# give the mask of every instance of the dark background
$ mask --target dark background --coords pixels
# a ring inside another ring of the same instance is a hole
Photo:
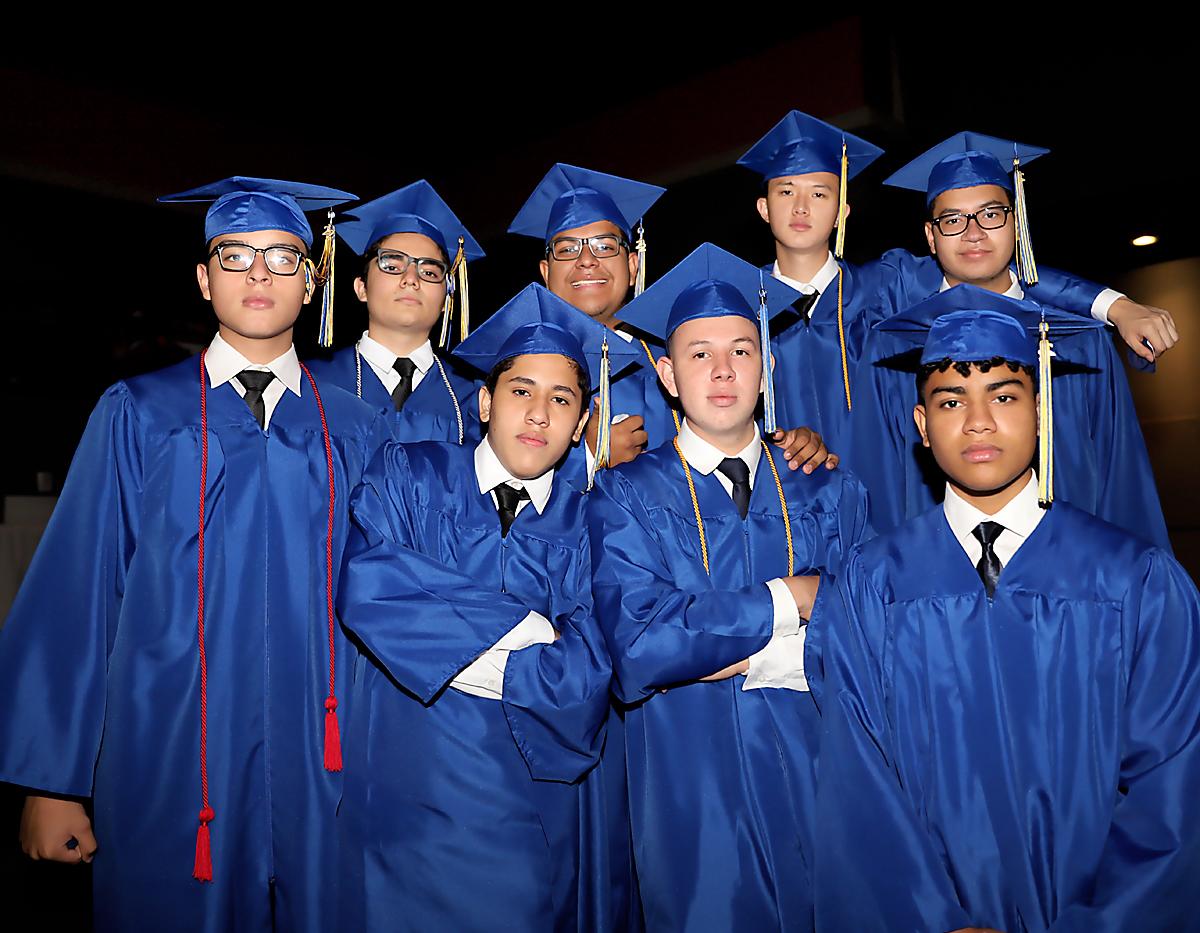
[[[10,33],[12,48],[36,53],[0,67],[0,251],[3,267],[0,403],[9,437],[0,472],[3,494],[32,493],[37,471],[50,472],[58,489],[91,406],[113,380],[171,363],[207,344],[216,326],[195,285],[194,267],[202,252],[202,205],[156,205],[155,197],[239,173],[333,185],[371,199],[422,177],[433,183],[489,254],[471,266],[472,309],[479,320],[536,276],[541,242],[505,234],[506,226],[550,165],[560,160],[669,187],[647,218],[649,282],[706,239],[759,264],[773,257],[771,235],[754,210],[759,178],[732,163],[792,107],[836,123],[884,147],[886,154],[851,183],[847,258],[863,262],[896,245],[924,253],[922,195],[879,185],[891,172],[938,141],[965,128],[1052,149],[1026,172],[1033,238],[1039,261],[1111,285],[1144,266],[1200,255],[1193,228],[1191,124],[1197,87],[1188,50],[1171,38],[1183,25],[1169,22],[1086,28],[1032,21],[1032,14],[947,23],[866,17],[817,17],[757,10],[744,24],[729,11],[703,22],[659,30],[625,8],[572,7],[515,40],[511,20],[469,35],[462,23],[414,36],[420,12],[375,10],[352,24],[314,24],[302,42],[244,28],[227,47],[184,48],[175,37],[122,47],[107,36],[87,52]],[[42,904],[45,919],[86,926],[86,875],[78,869],[28,864],[6,842],[0,845],[0,884]],[[351,343],[366,321],[345,272],[338,279],[336,343]],[[316,346],[316,303],[303,312],[295,337],[302,357]],[[16,836],[16,797],[0,798],[0,840]],[[1192,517],[1173,507],[1159,475],[1173,535],[1194,533]],[[1198,359],[1186,344],[1163,360],[1160,374]],[[1129,239],[1145,231],[1159,235],[1159,245],[1138,250]],[[197,32],[211,31],[213,12],[197,8]],[[355,45],[363,33],[378,33],[377,48]]]

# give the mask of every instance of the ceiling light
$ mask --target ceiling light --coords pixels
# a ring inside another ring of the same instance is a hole
[[[1153,245],[1158,242],[1158,237],[1150,234],[1136,236],[1132,241],[1132,245],[1140,247]]]

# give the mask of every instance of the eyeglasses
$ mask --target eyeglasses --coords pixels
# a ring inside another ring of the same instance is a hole
[[[380,271],[390,275],[404,275],[412,264],[416,264],[418,278],[422,281],[432,283],[444,282],[448,273],[448,266],[438,259],[426,257],[413,257],[403,252],[394,250],[377,250],[374,257]]]
[[[221,270],[232,272],[247,272],[252,268],[258,254],[262,254],[268,271],[274,275],[289,276],[296,275],[304,263],[305,257],[303,253],[295,248],[284,246],[274,246],[266,248],[255,248],[245,244],[235,243],[221,243],[209,253],[208,259],[217,256]]]
[[[945,214],[931,220],[932,225],[937,228],[942,236],[949,237],[964,234],[971,220],[975,220],[980,229],[988,230],[1001,228],[1006,225],[1009,214],[1013,213],[1013,208],[1008,206],[992,206],[970,213],[955,213]]]
[[[629,243],[621,237],[611,234],[601,234],[585,238],[573,237],[561,237],[554,239],[547,248],[547,255],[558,261],[576,261],[581,255],[585,244],[594,258],[601,260],[618,256],[622,248],[628,249]]]

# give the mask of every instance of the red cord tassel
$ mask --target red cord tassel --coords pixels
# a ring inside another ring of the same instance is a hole
[[[325,720],[324,749],[324,766],[327,771],[335,772],[342,771],[343,765],[339,726],[336,713],[337,701],[335,697],[331,696],[325,700],[326,715]]]
[[[193,877],[197,880],[203,882],[211,882],[213,878],[209,824],[213,819],[215,815],[211,808],[205,807],[199,814],[200,824],[197,835],[195,860],[193,872]]]

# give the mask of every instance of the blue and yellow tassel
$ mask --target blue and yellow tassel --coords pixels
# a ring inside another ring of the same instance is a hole
[[[1054,479],[1053,440],[1053,411],[1051,362],[1053,355],[1053,346],[1049,339],[1049,329],[1044,318],[1039,327],[1038,366],[1039,392],[1039,458],[1038,485],[1039,505],[1043,508],[1050,508],[1054,498],[1053,483]]]
[[[611,432],[612,410],[610,383],[610,362],[607,335],[602,342],[598,398],[596,414],[598,424],[595,457],[588,479],[588,490],[593,487],[596,473],[609,465],[611,457]]]
[[[1019,157],[1013,156],[1013,170],[1018,273],[1021,280],[1026,286],[1035,286],[1039,280],[1031,243],[1025,191],[1024,174],[1020,167]]]

